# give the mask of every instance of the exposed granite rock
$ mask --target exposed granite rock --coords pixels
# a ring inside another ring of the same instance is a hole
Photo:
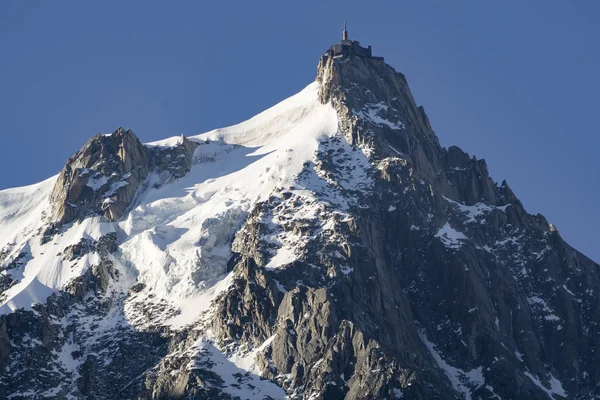
[[[121,217],[133,199],[138,188],[148,175],[149,171],[149,161],[148,152],[146,148],[132,131],[121,128],[109,135],[97,135],[91,138],[82,149],[69,159],[58,177],[50,199],[53,205],[54,217],[59,223],[63,223],[84,218],[91,215],[102,215],[113,221]]]
[[[238,267],[240,274],[235,280],[232,287],[224,298],[217,312],[217,316],[214,320],[212,328],[219,336],[232,340],[248,342],[258,346],[270,336],[277,319],[277,310],[276,305],[281,301],[282,295],[276,286],[275,282],[267,277],[269,274],[261,268],[257,268],[253,259],[244,259]]]
[[[5,297],[4,291],[5,292],[18,282],[13,279],[10,274],[4,274],[0,275],[0,300],[3,300]]]
[[[150,148],[151,164],[151,168],[169,175],[162,181],[165,183],[171,180],[183,177],[191,169],[192,165],[194,151],[200,143],[191,141],[182,134],[177,145],[168,147],[164,146],[155,146]]]
[[[91,240],[86,238],[82,238],[79,243],[69,246],[65,248],[63,257],[65,260],[72,261],[80,258],[84,255],[89,253],[94,250],[94,246]]]
[[[77,219],[81,220],[92,215],[101,215],[111,221],[115,221],[122,217],[132,202],[138,190],[152,171],[166,175],[161,182],[165,183],[170,180],[183,177],[191,168],[194,151],[199,143],[190,141],[182,135],[180,143],[173,147],[157,146],[146,148],[132,131],[121,128],[109,135],[97,135],[91,138],[80,151],[68,160],[58,178],[50,199],[53,206],[53,216],[57,223],[49,226],[48,232],[43,236],[47,242],[60,225]]]
[[[7,290],[18,283],[20,279],[14,279],[11,273],[15,270],[22,270],[24,267],[32,258],[28,245],[27,245],[19,251],[16,256],[12,257],[9,255],[10,251],[6,250],[2,258],[2,264],[0,264],[0,300],[3,299]]]

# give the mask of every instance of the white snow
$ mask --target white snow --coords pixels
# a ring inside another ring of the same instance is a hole
[[[519,352],[519,351],[515,349],[514,354],[517,358],[518,360],[522,362],[524,361],[523,358],[523,354]]]
[[[262,400],[268,396],[274,399],[282,399],[286,398],[286,394],[282,388],[269,381],[261,379],[255,372],[255,367],[253,363],[253,356],[264,347],[266,347],[273,337],[269,338],[260,348],[245,357],[228,359],[215,345],[209,338],[202,337],[188,350],[192,356],[192,361],[189,362],[186,369],[191,370],[198,368],[206,368],[201,361],[210,360],[211,365],[210,370],[220,376],[223,381],[223,391],[235,397],[236,396],[249,400]]]
[[[249,372],[255,373],[255,374],[259,375],[263,372],[260,371],[255,363],[256,356],[260,353],[275,339],[276,335],[274,335],[266,339],[261,345],[249,352],[245,354],[241,354],[237,353],[232,355],[229,360],[233,362],[237,367]]]
[[[424,331],[420,331],[419,334],[423,342],[438,365],[446,375],[450,381],[454,389],[458,392],[464,394],[466,400],[471,400],[471,390],[481,387],[485,384],[485,379],[483,375],[483,370],[481,366],[470,371],[466,371],[453,367],[445,361],[437,350],[435,345],[427,339]]]
[[[80,349],[73,343],[73,333],[71,333],[64,344],[59,351],[52,352],[56,355],[58,360],[67,371],[69,371],[71,379],[74,381],[79,378],[78,368],[81,363],[74,359],[72,353]]]
[[[7,298],[0,307],[0,315],[8,314],[19,308],[30,309],[33,304],[44,302],[53,291],[53,289],[43,284],[35,276],[30,279],[23,281],[10,289],[6,292]]]
[[[274,281],[278,290],[283,293],[287,293],[287,290],[285,288],[279,281],[275,280]]]
[[[496,394],[493,387],[490,385],[486,385],[485,388],[491,392],[494,399],[497,399],[502,400],[501,397]]]
[[[208,310],[213,301],[230,286],[233,278],[233,273],[229,273],[226,277],[211,287],[197,295],[191,296],[182,300],[178,303],[180,312],[181,313],[169,319],[166,323],[176,329],[196,322],[198,315],[199,315]]]
[[[554,310],[550,307],[548,305],[545,300],[537,296],[533,296],[528,298],[527,299],[528,303],[532,306],[532,310],[539,309],[544,313],[543,318],[548,321],[560,321],[560,318],[554,314]]]
[[[560,321],[560,318],[557,316],[553,314],[547,314],[549,315],[545,315],[544,318],[545,319],[549,321]]]
[[[293,249],[286,247],[281,247],[270,260],[265,267],[268,270],[274,270],[280,267],[288,264],[296,260],[297,256],[293,254]]]
[[[128,182],[124,181],[120,181],[113,183],[110,188],[105,194],[104,196],[106,197],[110,197],[114,195],[120,188],[128,185]]]
[[[106,184],[108,182],[108,178],[106,176],[102,175],[100,177],[91,179],[87,182],[87,186],[91,188],[95,191],[96,191]]]
[[[0,315],[41,302],[99,262],[99,254],[92,252],[72,261],[63,260],[63,250],[84,238],[94,241],[107,234],[118,232],[122,243],[113,260],[120,271],[126,271],[119,289],[125,291],[134,276],[146,287],[132,298],[139,302],[164,301],[176,311],[162,322],[175,329],[190,325],[211,309],[212,302],[230,287],[234,273],[226,273],[233,236],[256,204],[285,188],[305,202],[295,215],[308,220],[321,220],[325,203],[344,211],[357,200],[354,193],[368,188],[371,183],[368,172],[370,166],[364,150],[354,151],[348,143],[340,140],[336,111],[329,105],[322,105],[317,98],[318,83],[313,83],[299,93],[242,123],[189,138],[200,143],[195,152],[192,169],[185,177],[163,185],[160,176],[151,175],[138,194],[131,210],[124,219],[116,223],[108,223],[96,217],[67,225],[46,244],[40,242],[41,231],[49,213],[49,196],[56,180],[56,176],[34,185],[0,191],[0,248],[11,260],[26,249],[30,257],[25,265],[8,272],[19,282],[4,293],[5,297],[0,306]],[[228,358],[206,337],[201,337],[190,351],[199,356],[209,357],[214,364],[213,370],[224,379],[227,393],[245,398],[285,398],[283,390],[271,382],[261,380],[254,359],[275,337],[270,338],[261,346],[244,355],[236,354]],[[444,360],[434,345],[421,332],[421,339],[456,390],[471,400],[471,390],[485,384],[481,366],[468,372],[453,367]],[[292,234],[276,232],[272,239],[278,247],[265,267],[271,269],[279,268],[297,259],[297,245]],[[380,116],[389,106],[378,103],[366,105],[356,116],[376,124],[398,130],[405,129],[404,123],[390,121]],[[333,180],[322,170],[315,157],[316,152],[329,146],[344,150],[331,161],[342,166]],[[119,323],[137,325],[143,316],[135,315],[135,308],[125,305],[125,315],[108,315],[97,328],[105,334]],[[496,209],[504,211],[507,206],[494,207],[479,203],[467,206],[446,199],[457,207],[469,222]],[[459,248],[467,237],[446,223],[435,235],[449,248]],[[75,349],[72,339],[54,353],[64,368],[75,373],[79,363],[70,355]],[[547,393],[565,396],[561,383],[551,375],[549,389],[529,373],[529,378]],[[541,298],[532,297],[529,304],[542,306],[548,320],[558,319]],[[96,191],[109,182],[105,175],[88,180],[87,186]],[[181,143],[181,137],[172,137],[147,146],[175,146]],[[127,184],[125,175],[108,190],[106,200]],[[331,230],[332,219],[323,219],[321,231]],[[339,270],[346,276],[354,270],[345,265]],[[395,389],[396,398],[403,398],[402,390]],[[282,222],[272,217],[271,223],[276,226]],[[283,285],[276,281],[278,290],[285,292]],[[244,374],[242,383],[233,374]],[[300,176],[309,164],[309,172]],[[188,368],[197,367],[192,360]],[[397,210],[391,204],[387,211]],[[390,146],[391,150],[400,155],[399,151]]]
[[[0,252],[7,244],[22,242],[27,235],[38,225],[43,211],[49,207],[48,197],[58,176],[54,176],[44,181],[30,186],[1,190],[0,193]]]
[[[572,296],[574,297],[576,296],[572,291],[568,289],[566,285],[563,284],[562,287],[564,290]]]
[[[44,302],[51,293],[62,288],[101,260],[94,251],[70,262],[62,258],[65,248],[80,242],[82,238],[94,241],[109,233],[119,232],[119,250],[109,257],[120,273],[120,279],[110,289],[124,294],[137,281],[145,285],[142,289],[129,295],[122,305],[101,320],[82,314],[74,307],[72,317],[80,319],[88,343],[83,348],[117,327],[133,326],[143,331],[151,323],[164,324],[175,330],[197,323],[205,323],[215,299],[229,288],[233,280],[233,273],[226,273],[227,262],[230,258],[233,236],[256,204],[278,194],[285,188],[304,204],[296,217],[321,223],[320,230],[334,235],[333,211],[324,212],[326,208],[345,209],[357,201],[359,192],[369,188],[372,183],[368,173],[370,164],[363,151],[353,149],[338,131],[337,114],[331,106],[321,104],[317,97],[318,84],[314,83],[299,93],[241,124],[189,137],[200,144],[194,153],[192,170],[182,178],[166,183],[161,175],[152,174],[139,190],[128,214],[116,223],[103,222],[100,218],[90,218],[67,225],[46,244],[41,244],[41,233],[49,221],[50,210],[48,199],[57,177],[28,187],[0,191],[0,248],[10,261],[23,251],[27,256],[22,266],[9,272],[20,281],[5,293],[6,297],[0,308],[0,314],[10,313],[18,308],[28,309],[37,302]],[[261,380],[253,359],[273,338],[246,354],[236,353],[228,359],[206,335],[198,341],[192,352],[215,363],[213,368],[226,382],[225,392],[245,398],[285,398],[284,391],[272,382]],[[295,260],[297,247],[283,235],[268,267],[275,268]],[[104,201],[110,204],[110,197],[127,184],[127,173],[109,187],[109,177],[97,175],[88,181],[88,186],[95,190],[108,187]],[[80,364],[70,355],[75,349],[70,339],[54,356],[66,371],[75,371]],[[324,171],[316,154],[336,150],[331,161],[338,170],[333,177]],[[152,143],[147,146],[174,146],[181,143],[181,136]],[[108,364],[111,349],[101,355]],[[98,334],[86,331],[88,325],[94,327]],[[348,275],[353,269],[345,267],[341,272]],[[273,225],[281,223],[273,216]],[[286,291],[282,284],[278,284],[279,290]]]
[[[346,275],[350,274],[353,270],[354,269],[348,266],[342,266],[340,269],[343,274]]]
[[[456,208],[466,217],[465,223],[472,223],[477,221],[477,217],[493,212],[495,210],[499,210],[505,212],[507,207],[511,205],[510,204],[502,206],[491,206],[486,204],[482,202],[479,202],[473,205],[469,206],[459,203],[448,198],[443,196],[446,201],[447,201]],[[485,219],[480,222],[485,223]]]
[[[557,379],[550,373],[550,378],[549,382],[550,386],[549,390],[538,378],[534,376],[529,372],[523,373],[539,388],[546,393],[551,400],[555,399],[554,395],[562,396],[566,399],[567,395],[562,386],[561,382]]]
[[[382,103],[366,103],[360,111],[355,112],[355,115],[359,118],[367,121],[377,125],[383,125],[395,130],[401,130],[405,129],[405,125],[401,122],[395,123],[384,118],[380,116],[381,111],[386,111],[390,108],[386,104]]]
[[[456,249],[462,247],[462,240],[467,240],[466,236],[460,232],[452,228],[447,221],[444,226],[438,230],[435,236],[439,238],[446,247]]]
[[[390,145],[388,145],[390,149],[394,151],[397,155],[402,155],[402,153],[392,146]]]
[[[19,308],[30,309],[33,304],[45,301],[54,290],[61,288],[73,279],[79,276],[90,267],[100,261],[97,253],[90,253],[85,255],[78,260],[71,261],[63,260],[62,253],[66,247],[77,244],[83,238],[94,241],[107,234],[115,231],[112,224],[101,222],[98,217],[86,219],[80,223],[76,222],[65,228],[64,232],[56,235],[52,240],[44,245],[40,245],[39,238],[32,239],[27,241],[32,257],[22,270],[14,271],[9,271],[13,278],[17,278],[21,281],[5,292],[6,298],[0,306],[0,315],[9,313]]]

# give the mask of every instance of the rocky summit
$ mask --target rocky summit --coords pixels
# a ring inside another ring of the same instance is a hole
[[[405,76],[346,36],[345,40],[320,58],[316,80],[297,94],[241,124],[190,137],[176,137],[143,145],[132,131],[120,128],[111,134],[93,136],[58,175],[36,185],[0,191],[0,398],[13,399],[502,399],[600,399],[600,266],[568,245],[542,215],[529,214],[505,181],[499,184],[490,177],[486,163],[456,147],[442,148],[422,107],[416,105]]]

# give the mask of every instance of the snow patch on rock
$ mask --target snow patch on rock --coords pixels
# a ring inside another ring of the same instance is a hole
[[[435,237],[439,238],[446,247],[454,249],[460,248],[462,245],[462,241],[468,239],[465,235],[451,227],[447,221],[443,227],[439,229],[435,236]]]
[[[383,125],[395,130],[405,130],[405,124],[401,122],[393,122],[381,116],[382,112],[388,112],[389,106],[383,103],[366,103],[361,110],[354,112],[357,117],[362,120],[372,123],[376,125]]]
[[[528,371],[524,373],[538,388],[539,388],[548,395],[551,400],[555,399],[554,395],[557,395],[566,398],[567,394],[563,388],[561,382],[557,379],[551,374],[549,381],[550,388],[547,388],[538,378],[534,376]]]
[[[509,205],[499,206],[491,206],[481,202],[475,204],[470,206],[459,203],[448,198],[444,196],[441,196],[460,212],[466,218],[465,223],[472,223],[477,221],[477,217],[490,213],[496,210],[504,212]]]
[[[217,374],[223,381],[221,387],[224,392],[236,397],[251,400],[262,400],[268,397],[275,399],[285,399],[286,395],[283,389],[270,381],[262,379],[254,372],[253,357],[259,350],[252,352],[244,358],[235,357],[230,359],[225,356],[212,340],[206,337],[200,337],[188,351],[191,357],[191,361],[187,364],[186,369],[188,371],[207,369]],[[274,338],[272,337],[266,341],[265,347]]]
[[[448,378],[456,391],[463,394],[466,400],[471,400],[471,391],[485,385],[485,380],[481,366],[470,371],[465,371],[452,366],[444,360],[434,344],[428,340],[424,331],[420,331],[419,334],[421,339],[440,368]]]

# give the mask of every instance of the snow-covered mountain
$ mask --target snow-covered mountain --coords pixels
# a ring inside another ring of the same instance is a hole
[[[336,54],[330,50],[319,61],[317,79],[299,93],[241,124],[191,137],[176,137],[143,145],[132,131],[120,128],[111,134],[94,136],[66,164],[61,173],[39,184],[0,192],[0,398],[121,399],[193,398],[198,399],[393,399],[600,399],[599,266],[566,244],[544,216],[528,214],[505,181],[498,185],[489,177],[486,164],[456,147],[441,148],[422,107],[417,107],[404,76],[371,54]]]

